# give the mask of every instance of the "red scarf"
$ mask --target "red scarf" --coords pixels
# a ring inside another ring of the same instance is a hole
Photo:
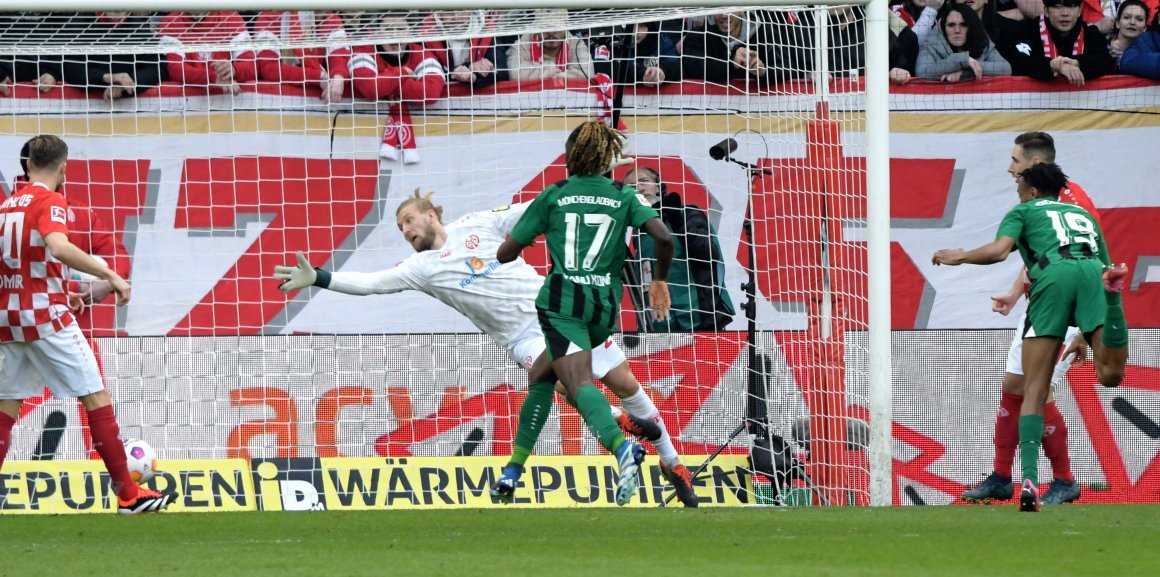
[[[896,14],[906,23],[908,27],[913,28],[915,24],[914,17],[906,10],[904,4],[897,4],[890,7],[895,14]]]
[[[570,60],[570,45],[567,38],[561,42],[560,47],[557,52],[555,64],[561,71],[566,71]],[[530,57],[533,62],[541,63],[543,58],[542,38],[538,34],[533,36],[530,52]]]
[[[1060,55],[1058,50],[1048,28],[1045,15],[1039,16],[1039,31],[1043,45],[1044,55],[1050,60],[1052,60]],[[1084,48],[1084,40],[1085,34],[1083,28],[1084,24],[1082,20],[1077,22],[1075,26],[1081,27],[1073,48],[1072,56],[1077,56],[1083,54]]]

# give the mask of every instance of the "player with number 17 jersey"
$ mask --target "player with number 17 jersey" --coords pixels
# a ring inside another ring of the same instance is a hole
[[[600,176],[574,176],[569,179],[555,183],[537,196],[511,234],[513,240],[527,246],[538,236],[546,232],[546,241],[553,265],[536,299],[536,307],[544,312],[580,320],[612,332],[618,319],[623,289],[620,276],[627,250],[624,240],[628,226],[641,227],[647,220],[660,217],[645,199],[632,188]]]

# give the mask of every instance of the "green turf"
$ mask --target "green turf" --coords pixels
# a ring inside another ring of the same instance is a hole
[[[248,576],[321,575],[507,576],[524,575],[605,575],[643,577],[686,575],[854,575],[913,576],[1004,575],[1032,576],[1111,575],[1160,575],[1160,506],[1118,506],[1062,506],[1036,514],[1018,514],[1014,506],[806,509],[493,510],[279,513],[164,514],[133,518],[104,515],[0,517],[0,575],[19,577],[35,575],[231,575]]]

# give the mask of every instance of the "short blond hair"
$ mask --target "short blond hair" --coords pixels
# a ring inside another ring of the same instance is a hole
[[[414,196],[406,199],[399,205],[396,211],[396,219],[404,209],[410,206],[415,205],[420,212],[435,211],[438,222],[442,222],[443,207],[434,205],[430,200],[433,195],[433,191],[429,191],[425,194],[421,193],[421,189],[417,187],[414,192]]]

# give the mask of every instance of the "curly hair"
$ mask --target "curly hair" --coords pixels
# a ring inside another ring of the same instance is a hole
[[[623,154],[623,139],[617,132],[601,120],[586,121],[571,132],[566,142],[565,149],[566,165],[570,175],[597,175],[606,173],[613,162]]]
[[[438,222],[442,222],[443,207],[434,205],[430,200],[433,195],[433,191],[422,194],[420,188],[416,188],[413,197],[405,199],[398,207],[396,211],[396,219],[400,215],[403,210],[408,207],[414,205],[422,213],[429,211],[435,211]]]

